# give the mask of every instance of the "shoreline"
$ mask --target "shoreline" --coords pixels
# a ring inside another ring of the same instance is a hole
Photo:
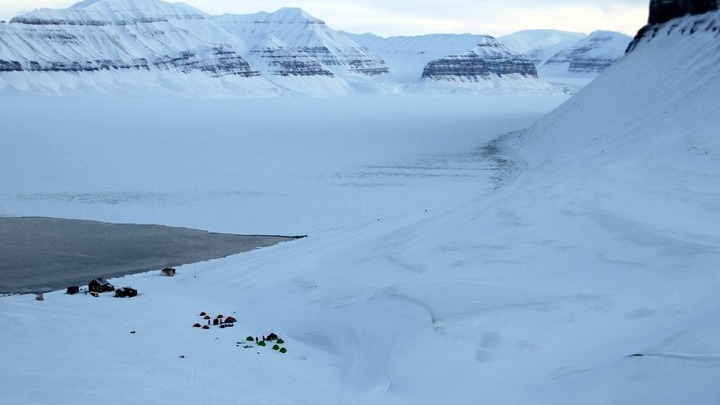
[[[242,235],[211,232],[189,228],[139,224],[118,224],[95,221],[44,217],[0,217],[0,296],[56,291],[72,286],[86,285],[95,277],[112,278],[216,259],[305,237],[301,236],[261,235]]]

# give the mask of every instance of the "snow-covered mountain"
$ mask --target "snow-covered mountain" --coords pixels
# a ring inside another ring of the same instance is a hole
[[[498,38],[499,41],[514,51],[519,53],[525,58],[532,61],[537,67],[538,77],[554,83],[563,84],[575,89],[580,88],[588,83],[623,56],[631,39],[628,35],[617,32],[605,31],[595,31],[588,35],[568,32],[549,30],[528,30]]]
[[[497,40],[508,48],[527,57],[534,52],[537,52],[551,48],[559,48],[558,52],[572,45],[585,38],[587,34],[547,29],[543,30],[535,29],[537,30],[524,30],[496,38]],[[531,58],[534,63],[545,58],[537,59]]]
[[[388,68],[381,58],[356,43],[341,33],[327,26],[324,21],[316,18],[297,8],[284,8],[272,13],[263,12],[247,15],[222,15],[212,19],[225,29],[253,45],[247,59],[272,81],[282,86],[297,90],[298,86],[307,86],[307,81],[315,81],[321,88],[324,81],[331,95],[333,86],[347,87],[346,93],[354,86],[372,87],[378,76],[388,73]],[[376,84],[377,91],[383,91]]]
[[[340,33],[327,26],[325,22],[309,15],[300,9],[294,8],[284,8],[272,13],[260,13],[248,15],[226,15],[212,18],[224,28],[255,45],[253,50],[261,50],[262,58],[267,58],[269,64],[277,65],[278,61],[291,61],[296,57],[287,55],[289,51],[301,59],[309,56],[325,67],[326,71],[331,71],[339,75],[354,74],[364,76],[373,76],[387,73],[388,69],[383,60]],[[294,75],[294,70],[286,67],[283,72],[290,75]],[[300,69],[299,74],[308,75]]]
[[[491,36],[484,36],[476,46],[469,51],[461,54],[447,56],[430,61],[423,70],[422,77],[423,82],[449,84],[477,85],[483,89],[491,89],[502,92],[545,92],[550,91],[552,86],[538,79],[537,71],[534,64],[508,49]]]
[[[405,83],[413,83],[419,80],[426,65],[432,60],[442,58],[446,56],[460,54],[468,51],[483,41],[486,36],[471,34],[434,34],[418,36],[404,36],[382,37],[369,33],[360,35],[356,34],[344,33],[348,37],[380,56],[387,63],[390,75]]]
[[[572,76],[579,77],[595,77],[604,71],[623,56],[631,40],[629,36],[617,32],[603,31],[596,31],[581,40],[546,59],[539,61],[538,70],[543,72],[543,76],[552,77]]]
[[[380,58],[298,9],[282,9],[274,13],[263,13],[245,16],[210,16],[189,6],[153,0],[86,0],[64,10],[43,9],[19,16],[0,26],[0,87],[10,91],[31,88],[113,87],[118,82],[127,82],[132,87],[146,91],[153,88],[185,88],[187,93],[220,91],[219,94],[268,95],[290,90],[312,95],[352,93],[358,87],[369,88],[376,77],[387,73],[388,69]]]
[[[436,74],[423,74],[430,61],[456,59],[457,54],[478,61],[485,57],[477,57],[498,44],[488,45],[485,35],[436,35],[382,38],[370,34],[356,35],[338,32],[319,19],[297,8],[284,8],[271,13],[211,16],[184,4],[172,4],[159,0],[84,0],[64,10],[47,9],[37,10],[14,18],[8,23],[0,24],[0,91],[11,92],[33,91],[48,92],[129,92],[215,96],[265,96],[282,94],[341,95],[357,93],[395,93],[403,89],[432,88],[438,91],[456,92],[465,86],[473,90],[535,92],[556,90],[532,77],[529,65],[518,77],[485,76],[482,82],[465,77],[461,80],[437,80],[440,66],[436,61],[431,68]],[[524,49],[532,42],[541,47],[575,35],[548,32],[542,34],[518,36],[511,42]],[[580,66],[581,52],[576,49],[567,65]],[[516,60],[508,65],[504,69],[517,70],[519,65]],[[585,71],[592,70],[583,58]],[[593,45],[583,45],[586,53]],[[565,66],[559,59],[554,65]]]
[[[267,95],[275,93],[274,87],[242,58],[249,50],[245,42],[210,21],[204,13],[187,5],[166,3],[154,0],[85,0],[65,10],[42,9],[13,18],[9,23],[0,25],[0,54],[3,70],[0,75],[0,90],[13,91],[37,88],[42,90],[103,89],[110,91],[123,91],[126,86],[141,91],[163,90],[186,86],[189,94],[200,89],[212,90],[225,86],[254,95]]]

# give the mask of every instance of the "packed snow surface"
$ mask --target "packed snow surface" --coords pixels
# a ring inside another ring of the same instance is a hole
[[[532,123],[565,99],[557,96],[377,96],[315,99],[197,100],[0,96],[0,134],[8,158],[0,159],[1,215],[39,215],[180,226],[237,233],[308,234],[307,238],[219,260],[180,267],[174,279],[147,273],[113,280],[115,285],[131,285],[142,293],[130,299],[49,293],[42,302],[29,295],[0,298],[0,340],[3,344],[0,390],[8,403],[77,402],[100,396],[125,402],[368,404],[638,404],[716,403],[720,401],[720,303],[717,297],[720,261],[720,132],[717,36],[712,30],[698,30],[695,18],[680,21],[695,30],[660,32],[536,124]],[[201,311],[238,318],[232,328],[193,329]],[[287,354],[244,341],[277,332]]]

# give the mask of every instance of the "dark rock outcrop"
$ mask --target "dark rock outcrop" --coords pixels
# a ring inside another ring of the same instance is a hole
[[[640,29],[632,41],[628,46],[626,52],[631,52],[643,38],[654,36],[657,32],[657,26],[677,18],[686,16],[703,14],[714,11],[720,10],[720,0],[650,0],[648,24]],[[695,28],[691,28],[691,34]]]
[[[690,15],[702,14],[711,11],[717,10],[720,5],[720,1],[716,0],[651,0],[649,13],[648,24],[658,24],[666,22],[674,18]]]
[[[498,42],[492,37],[486,36],[483,41],[470,51],[462,54],[449,56],[431,61],[425,67],[422,74],[422,79],[436,80],[458,80],[475,81],[484,80],[493,75],[501,76],[515,74],[537,78],[537,69],[533,63],[512,52]]]

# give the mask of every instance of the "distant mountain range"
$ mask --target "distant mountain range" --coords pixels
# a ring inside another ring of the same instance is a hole
[[[619,33],[597,32],[588,35],[555,31],[524,31],[497,39],[484,35],[460,35],[440,34],[412,37],[383,38],[370,34],[357,35],[334,30],[323,21],[295,8],[284,8],[272,13],[212,16],[184,4],[172,4],[157,0],[85,0],[64,10],[41,9],[14,18],[8,23],[0,23],[0,92],[133,92],[211,96],[268,96],[284,94],[303,94],[317,96],[363,93],[389,93],[427,89],[432,91],[531,92],[572,91],[594,77],[622,56],[630,38]]]

